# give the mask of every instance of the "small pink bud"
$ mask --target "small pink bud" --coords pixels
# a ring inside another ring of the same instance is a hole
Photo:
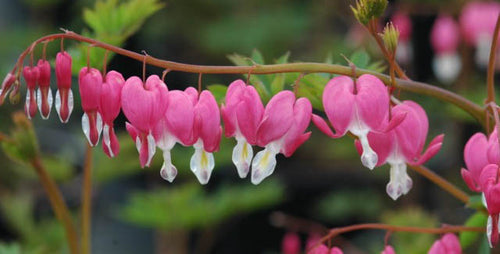
[[[437,18],[432,29],[431,34],[431,43],[434,49],[437,54],[452,53],[456,51],[458,46],[459,40],[459,30],[458,25],[455,21],[451,16],[442,15]]]
[[[102,85],[99,111],[101,115],[103,123],[103,150],[108,157],[115,157],[119,152],[119,145],[118,140],[114,131],[113,122],[120,112],[121,106],[121,94],[125,81],[122,75],[115,71],[111,71],[106,74],[105,80]]]
[[[411,20],[407,14],[402,12],[397,12],[392,16],[391,20],[393,24],[399,31],[399,40],[405,42],[409,41],[412,33],[412,24]]]
[[[382,254],[396,254],[392,246],[388,245],[386,245],[384,249],[381,253]]]
[[[25,107],[25,111],[29,119],[33,118],[36,114],[37,107],[36,96],[36,90],[39,77],[39,71],[38,67],[34,66],[35,67],[25,66],[23,69],[23,76],[26,82],[27,88]]]
[[[428,253],[429,254],[459,254],[463,253],[461,248],[460,243],[456,235],[452,233],[447,233],[442,237],[434,242],[434,243]]]
[[[73,109],[73,94],[71,90],[71,84],[72,74],[71,67],[72,63],[71,56],[67,52],[63,51],[64,52],[59,52],[56,56],[55,68],[57,84],[58,89],[56,93],[56,109],[58,113],[60,119],[62,123],[67,123]]]
[[[2,105],[4,101],[5,97],[10,90],[12,86],[15,82],[16,80],[16,76],[11,73],[8,73],[4,79],[0,90],[0,105]]]
[[[45,60],[41,59],[38,62],[37,66],[39,70],[39,74],[38,85],[39,87],[37,93],[37,100],[38,108],[40,112],[43,119],[48,119],[51,109],[53,101],[53,97],[50,88],[51,72],[51,68],[49,62]]]
[[[102,129],[102,118],[99,112],[101,98],[102,78],[100,71],[94,68],[83,67],[79,74],[79,88],[81,99],[81,103],[84,114],[82,118],[82,129],[91,146],[96,146],[98,143]]]

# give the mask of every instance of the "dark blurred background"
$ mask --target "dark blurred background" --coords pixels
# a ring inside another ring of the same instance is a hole
[[[158,152],[151,167],[141,170],[135,146],[124,130],[124,118],[122,114],[116,121],[122,151],[116,159],[108,159],[99,147],[95,148],[92,237],[92,253],[280,253],[283,234],[297,231],[304,242],[312,235],[324,234],[323,229],[359,223],[375,222],[432,227],[444,224],[461,224],[474,212],[426,179],[409,169],[409,174],[414,182],[412,191],[395,202],[385,194],[389,174],[388,165],[370,171],[362,166],[350,136],[335,141],[328,138],[311,125],[312,136],[290,159],[279,155],[275,172],[260,185],[252,186],[249,179],[240,179],[231,161],[231,153],[235,141],[223,138],[220,152],[215,154],[216,166],[208,185],[201,187],[189,169],[189,159],[194,150],[177,146],[172,153],[173,162],[179,170],[179,175],[172,185],[159,177],[162,157]],[[93,27],[84,16],[84,9],[99,10],[94,0],[22,0],[16,1],[0,0],[0,73],[6,74],[13,66],[19,54],[35,39],[63,28],[117,44],[136,52],[146,51],[149,55],[168,60],[186,63],[214,65],[233,65],[228,56],[234,53],[256,59],[260,53],[266,63],[272,63],[289,51],[289,62],[305,61],[347,64],[341,55],[360,60],[366,67],[383,68],[385,64],[374,42],[355,21],[349,7],[353,1],[256,0],[252,1],[217,0],[212,1],[194,0],[146,1],[142,4],[160,3],[156,9],[142,16],[138,7],[135,22],[141,28],[116,30]],[[0,153],[0,253],[67,253],[63,229],[54,218],[49,202],[33,171],[29,166],[9,160],[4,153]],[[47,168],[58,183],[70,208],[78,219],[82,176],[82,167],[86,141],[80,127],[81,106],[75,100],[75,109],[68,124],[60,124],[54,108],[48,121],[37,116],[33,121]],[[462,153],[465,142],[475,131],[481,131],[479,124],[457,108],[432,98],[402,92],[398,98],[415,100],[426,109],[430,124],[428,141],[437,134],[446,133],[443,149],[426,165],[437,173],[465,190],[459,171],[463,166]],[[391,1],[384,20],[389,20],[396,10],[405,11],[413,23],[411,43],[414,58],[402,65],[412,79],[443,86],[434,76],[431,66],[433,52],[429,42],[429,34],[436,16],[444,11],[457,17],[463,3],[459,1],[409,1]],[[459,51],[464,63],[459,80],[446,87],[480,104],[485,96],[485,70],[470,63],[474,49],[461,44]],[[341,235],[332,240],[332,245],[342,246],[345,253],[378,253],[383,249],[385,232],[366,230]],[[394,234],[389,241],[399,253],[426,253],[436,236],[413,234]],[[109,63],[108,70],[118,70],[126,77],[142,74],[142,63],[116,55]],[[171,71],[165,78],[169,89],[180,89],[197,85],[198,75]],[[7,132],[12,126],[11,113],[22,109],[24,94],[21,103],[15,106],[7,103],[0,108],[0,131]],[[227,85],[243,75],[203,75],[203,87],[217,84]],[[72,53],[76,65],[82,62],[86,48],[68,40],[64,45]],[[58,41],[49,44],[48,57],[53,59],[59,48]],[[101,6],[101,12],[95,12],[100,18],[117,14]],[[296,76],[286,77],[285,88],[290,90]],[[160,75],[163,70],[149,66],[146,73]],[[481,240],[472,244],[466,252],[475,254]],[[105,0],[117,6],[125,1]],[[103,62],[96,55],[94,62]],[[41,56],[36,50],[35,59]]]

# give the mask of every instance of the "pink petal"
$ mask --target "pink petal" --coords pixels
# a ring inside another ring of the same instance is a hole
[[[466,144],[464,150],[464,159],[466,166],[475,182],[479,184],[479,179],[481,172],[486,165],[489,164],[486,153],[488,145],[488,142],[485,135],[481,133],[475,133],[469,140]]]
[[[387,159],[393,152],[395,148],[395,133],[393,131],[386,133],[382,133],[370,132],[368,135],[368,139],[370,146],[374,151],[377,155],[378,158],[376,166],[379,166],[385,164]],[[361,144],[357,144],[359,153],[362,154],[363,151],[361,147]]]
[[[295,100],[294,94],[290,91],[281,91],[272,97],[265,109],[263,119],[258,128],[257,135],[257,144],[263,147],[269,143],[276,140],[282,138],[291,126],[293,122],[293,107]]]
[[[469,188],[471,190],[477,192],[481,192],[481,190],[480,188],[472,177],[469,171],[463,168],[461,170],[461,174],[464,181]]]
[[[446,233],[443,237],[436,241],[434,243],[428,253],[429,254],[461,254],[462,252],[460,244],[458,239],[456,235],[451,233]]]
[[[431,33],[431,44],[435,52],[439,54],[448,53],[452,53],[456,51],[458,46],[459,40],[459,30],[458,25],[452,17],[447,15],[440,15],[436,20],[433,26]]]
[[[394,25],[399,31],[400,35],[399,34],[399,39],[402,41],[409,41],[411,36],[412,30],[412,24],[411,20],[407,14],[402,12],[397,12],[392,16],[391,20]]]
[[[350,77],[344,76],[339,76],[330,80],[325,87],[323,94],[323,103],[326,115],[338,135],[344,135],[351,122],[353,116],[354,110],[353,104],[355,103],[355,97],[353,93],[353,81]]]
[[[482,191],[486,194],[488,187],[489,187],[497,182],[498,172],[498,165],[494,164],[489,164],[483,168],[480,175],[479,180],[479,182],[478,182],[480,186]]]
[[[134,141],[135,142],[139,134],[139,130],[133,126],[133,125],[128,122],[126,122],[126,129],[129,134]]]
[[[429,145],[429,146],[422,156],[415,162],[411,162],[409,161],[410,164],[415,165],[419,165],[423,164],[433,157],[438,153],[441,148],[444,135],[445,134],[441,134],[434,138]]]
[[[120,112],[121,106],[121,95],[122,89],[125,83],[123,76],[119,73],[115,71],[111,71],[106,74],[105,80],[102,85],[100,103],[100,111],[103,122],[109,125],[111,125],[114,120]]]
[[[223,103],[221,106],[221,114],[224,125],[224,135],[227,137],[231,137],[235,135],[236,129],[236,120],[235,122],[233,118],[235,115],[233,109],[228,109]]]
[[[497,128],[496,125],[493,131],[490,135],[488,139],[487,158],[488,162],[493,163],[500,164],[500,153],[499,142],[497,134]]]
[[[236,106],[237,125],[239,129],[250,145],[255,145],[257,141],[257,130],[262,120],[264,112],[264,107],[260,98],[255,88],[251,86],[247,86],[244,91],[244,94],[242,94],[241,102]]]
[[[37,64],[37,66],[39,69],[39,74],[38,85],[41,87],[48,87],[50,86],[51,68],[49,62],[45,60],[41,59],[40,59]]]
[[[72,60],[70,55],[65,51],[57,53],[55,63],[55,70],[56,74],[57,86],[59,89],[64,88],[68,89],[71,88],[72,68]]]
[[[403,103],[395,106],[392,111],[395,114],[406,111],[407,115],[400,125],[394,129],[397,139],[398,145],[407,161],[412,161],[420,156],[426,139],[428,127],[428,121],[425,112],[419,105],[411,101],[404,101]]]
[[[198,100],[198,91],[192,87],[187,87],[184,92],[187,94],[191,101],[193,105],[193,107],[197,104]]]
[[[39,68],[36,66],[31,67],[29,66],[25,66],[23,69],[22,73],[24,78],[26,82],[26,85],[28,89],[36,89],[37,87],[37,83],[39,76]]]
[[[282,244],[282,253],[285,254],[299,254],[301,251],[301,244],[299,236],[295,233],[288,233],[283,237]]]
[[[226,93],[224,106],[221,109],[222,116],[224,123],[225,136],[230,137],[234,136],[237,129],[237,122],[236,113],[237,105],[242,102],[242,98],[246,84],[241,80],[236,80],[230,84]]]
[[[396,254],[392,246],[388,245],[387,244],[381,254]]]
[[[110,147],[109,147],[102,142],[102,144],[103,150],[108,157],[113,158],[111,157],[116,157],[119,153],[120,149],[119,142],[117,137],[111,125],[110,128],[109,132],[110,142]]]
[[[198,102],[194,109],[195,115],[195,121],[199,122],[194,126],[197,130],[198,137],[202,139],[205,151],[209,152],[213,152],[218,150],[221,136],[220,115],[219,109],[216,101],[211,92],[205,89],[200,95]]]
[[[168,95],[169,95],[169,102],[167,110],[165,115],[166,125],[169,131],[178,139],[185,145],[191,145],[197,140],[193,140],[194,109],[194,108],[188,95],[181,91],[170,91]]]
[[[295,104],[293,113],[294,117],[294,121],[292,125],[285,135],[284,146],[281,152],[287,157],[291,156],[297,148],[309,138],[311,133],[303,134],[307,128],[310,122],[312,111],[312,106],[308,99],[304,98],[299,98]]]
[[[328,136],[332,138],[339,138],[343,136],[344,135],[338,135],[334,134],[329,126],[325,120],[321,117],[317,115],[313,114],[312,115],[312,121],[318,129]]]
[[[332,254],[343,254],[343,252],[340,248],[336,247],[333,247],[330,251],[329,253]]]
[[[356,82],[358,92],[355,96],[356,106],[361,120],[373,130],[379,130],[382,126],[383,122],[386,118],[389,112],[389,95],[386,87],[381,80],[374,76],[369,74],[364,74],[359,77]]]
[[[79,73],[79,88],[81,99],[81,103],[83,111],[87,112],[93,110],[98,110],[100,105],[101,99],[102,77],[101,72],[95,68],[91,68],[83,67]]]
[[[317,247],[307,252],[309,254],[329,254],[329,250],[327,246],[324,244],[322,244]]]
[[[152,128],[160,119],[164,117],[168,104],[168,89],[165,83],[156,75],[152,75],[147,78],[144,88],[148,91],[152,92],[153,94],[151,99],[154,100],[150,103],[152,104],[152,109],[150,113],[149,119],[149,123]]]
[[[408,113],[402,112],[395,112],[392,116],[392,117],[389,123],[384,128],[382,131],[383,132],[388,132],[392,130],[400,124],[406,118],[407,114]]]

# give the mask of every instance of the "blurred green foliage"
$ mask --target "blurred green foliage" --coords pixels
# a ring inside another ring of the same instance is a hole
[[[353,191],[355,190],[340,190],[328,194],[317,203],[315,208],[313,209],[320,219],[328,222],[337,224],[350,219],[362,218],[368,221],[378,219],[378,215],[383,211],[383,206],[382,197],[376,193],[363,190]]]
[[[468,218],[464,225],[464,226],[473,227],[485,227],[486,225],[487,220],[487,216],[484,212],[480,211],[478,211]],[[484,233],[474,232],[461,232],[459,236],[460,236],[460,243],[463,249],[467,248],[468,247],[474,243],[481,235],[484,235]]]
[[[388,211],[382,214],[381,218],[381,222],[392,225],[422,227],[434,227],[438,226],[438,221],[435,217],[418,207],[408,207],[401,209],[392,211]],[[397,253],[418,254],[422,254],[427,253],[434,241],[437,237],[435,235],[425,234],[419,234],[404,232],[394,232],[391,236],[391,244]]]
[[[168,230],[182,229],[185,230],[197,229],[215,226],[222,221],[237,214],[245,214],[257,209],[268,207],[282,201],[283,195],[283,186],[277,182],[269,180],[257,186],[249,184],[245,185],[224,185],[220,187],[212,193],[208,193],[204,188],[197,183],[181,185],[175,188],[167,188],[136,192],[131,197],[126,206],[120,209],[118,216],[126,221],[140,226]]]

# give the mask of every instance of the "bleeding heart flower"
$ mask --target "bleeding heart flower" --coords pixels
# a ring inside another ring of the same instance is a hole
[[[384,249],[381,253],[382,254],[396,254],[395,251],[392,246],[388,245],[386,245]]]
[[[232,160],[236,167],[240,177],[245,178],[249,171],[253,155],[252,145],[255,145],[257,141],[257,129],[262,119],[264,111],[264,107],[258,94],[253,86],[248,86],[241,80],[236,80],[229,85],[226,95],[225,104],[221,108],[222,117],[224,122],[225,137],[235,137],[237,142],[232,154]]]
[[[391,20],[394,26],[398,29],[399,33],[399,38],[398,45],[396,53],[396,58],[399,62],[407,64],[411,61],[413,54],[411,45],[412,23],[410,17],[405,13],[401,12],[397,12],[392,16]]]
[[[281,91],[271,98],[265,109],[262,121],[257,130],[257,145],[266,148],[258,153],[257,153],[252,163],[252,175],[251,180],[254,185],[258,184],[265,178],[272,174],[276,165],[276,154],[281,153],[288,157],[292,155],[296,149],[310,137],[310,132],[304,133],[310,122],[312,111],[312,106],[308,99],[302,98],[295,100],[295,95],[290,91]]]
[[[411,165],[420,165],[424,163],[434,156],[441,148],[444,135],[439,135],[432,140],[429,144],[427,150],[423,152],[424,145],[427,137],[428,129],[428,119],[426,114],[420,105],[412,101],[405,101],[401,104],[399,104],[392,108],[392,115],[406,115],[402,122],[390,131],[384,133],[370,132],[368,135],[368,140],[374,150],[377,154],[379,159],[376,165],[379,166],[389,162],[390,166],[390,181],[387,186],[386,190],[389,196],[395,200],[402,195],[408,193],[412,186],[412,182],[407,173],[407,163]],[[359,153],[363,152],[362,140],[356,140],[355,143]]]
[[[55,68],[57,84],[58,89],[56,93],[55,104],[56,110],[62,123],[67,123],[73,109],[73,94],[71,89],[72,71],[72,63],[71,56],[65,51],[60,52],[56,55]]]
[[[49,118],[53,101],[53,96],[50,88],[51,72],[51,68],[49,62],[43,59],[40,59],[37,64],[39,70],[38,87],[39,87],[37,91],[36,98],[38,106],[42,119],[47,119]]]
[[[448,84],[456,80],[461,68],[461,60],[457,52],[457,48],[459,43],[459,29],[458,25],[452,17],[444,15],[437,18],[432,29],[431,36],[431,44],[436,55],[433,60],[433,69],[436,76],[440,81]]]
[[[434,243],[428,253],[429,254],[459,254],[463,253],[461,248],[460,243],[456,235],[451,233],[447,233],[442,237],[434,242]]]
[[[100,71],[94,68],[83,67],[79,74],[79,88],[81,99],[82,108],[84,112],[82,119],[82,128],[85,135],[91,146],[95,146],[98,144],[102,128],[102,118],[99,112],[99,109],[101,100],[102,78]]]
[[[468,169],[461,168],[461,174],[468,187],[473,191],[479,192],[483,191],[480,184],[480,176],[484,168],[489,164],[500,164],[500,153],[497,134],[497,128],[495,128],[488,138],[482,133],[477,133],[472,136],[466,144],[464,150],[464,160]]]
[[[164,162],[161,169],[160,174],[162,178],[170,182],[174,180],[177,174],[177,168],[172,164],[170,151],[174,147],[176,143],[180,143],[185,146],[189,146],[193,145],[195,141],[193,137],[194,117],[194,105],[189,93],[193,91],[197,94],[196,90],[192,88],[189,88],[185,91],[180,91],[176,90],[168,92],[168,105],[164,116],[156,126],[153,133],[158,147],[163,150],[163,154]]]
[[[11,90],[13,84],[14,85],[16,82],[16,76],[11,73],[8,73],[4,79],[0,90],[0,105],[2,105],[4,101],[5,97],[10,90]]]
[[[29,119],[33,118],[36,114],[37,107],[36,98],[36,92],[39,75],[39,68],[35,66],[31,67],[26,65],[23,69],[23,76],[26,82],[27,88],[25,107],[25,111],[28,118]]]
[[[314,115],[312,119],[315,125],[324,133],[333,138],[338,138],[343,136],[348,131],[357,136],[361,142],[363,149],[363,153],[361,157],[362,164],[369,169],[373,169],[377,164],[378,159],[377,155],[372,149],[368,141],[367,136],[370,131],[388,131],[383,129],[392,128],[401,122],[405,115],[393,114],[391,121],[387,126],[389,111],[389,95],[386,87],[379,79],[372,75],[364,74],[358,78],[355,83],[350,77],[344,76],[338,76],[329,81],[324,90],[323,95],[323,105],[327,116],[336,133],[334,134],[327,124],[321,117]]]
[[[480,176],[479,183],[480,187],[484,194],[484,197],[489,215],[487,223],[487,234],[490,246],[494,246],[498,243],[499,237],[499,231],[500,229],[499,224],[500,202],[500,193],[499,172],[499,168],[497,164],[489,164],[483,168]]]
[[[476,47],[475,58],[476,63],[480,66],[487,66],[489,60],[490,50],[492,40],[498,14],[500,11],[500,3],[493,1],[486,1],[482,2],[478,1],[470,1],[463,7],[461,16],[460,17],[460,23],[461,31],[464,37],[465,42],[471,46]]]
[[[220,112],[216,100],[210,91],[205,90],[201,93],[195,106],[194,107],[194,121],[193,138],[196,142],[194,144],[195,152],[191,158],[190,163],[190,167],[193,172],[201,184],[205,184],[209,181],[214,165],[214,158],[212,153],[218,150],[222,132],[222,129],[220,125]]]
[[[140,156],[140,162],[142,167],[149,165],[156,150],[156,144],[152,133],[154,128],[164,116],[168,103],[168,90],[166,86],[156,74],[148,77],[144,85],[140,78],[134,76],[127,79],[121,93],[121,101],[122,109],[129,122],[126,123],[126,129],[135,142]]]
[[[118,140],[114,131],[113,124],[114,121],[120,112],[121,106],[121,97],[122,89],[125,83],[125,80],[119,72],[113,71],[109,71],[106,75],[103,81],[101,90],[100,105],[99,111],[101,115],[103,123],[103,149],[106,155],[111,158],[117,156],[119,152],[119,145]]]
[[[314,236],[310,236],[306,243],[306,249],[310,251],[306,252],[309,254],[343,254],[342,250],[340,248],[336,247],[329,249],[325,244],[321,244],[316,247],[314,247],[318,242],[321,238],[316,236],[312,235]]]

